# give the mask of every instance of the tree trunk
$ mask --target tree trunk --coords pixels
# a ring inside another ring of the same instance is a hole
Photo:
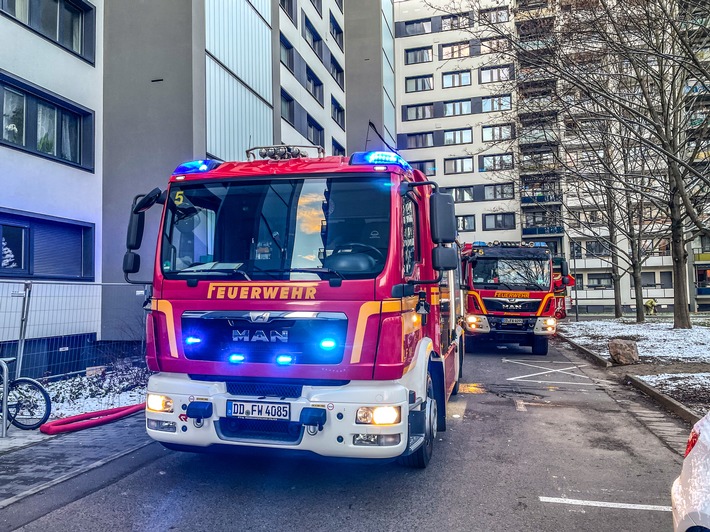
[[[673,196],[671,203],[671,252],[673,264],[674,310],[674,323],[673,327],[677,329],[690,329],[692,326],[690,320],[688,292],[687,253],[684,242],[684,237],[680,199],[678,195],[672,192]]]
[[[641,268],[638,262],[633,265],[631,275],[634,281],[634,291],[636,306],[636,322],[641,323],[645,322],[645,317],[643,295],[642,283]]]

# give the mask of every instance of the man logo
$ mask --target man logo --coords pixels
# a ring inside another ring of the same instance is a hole
[[[233,341],[238,342],[264,342],[269,343],[280,342],[284,343],[288,342],[288,330],[276,331],[271,331],[267,332],[262,330],[257,330],[253,331],[247,330],[238,330],[236,329],[232,331],[233,337]]]
[[[250,312],[249,316],[252,323],[266,323],[269,321],[270,313],[268,312]]]

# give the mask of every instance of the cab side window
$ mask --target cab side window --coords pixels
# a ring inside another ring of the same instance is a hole
[[[419,259],[419,250],[418,217],[416,202],[409,196],[403,197],[403,254],[404,276],[411,276],[414,269],[414,265]]]

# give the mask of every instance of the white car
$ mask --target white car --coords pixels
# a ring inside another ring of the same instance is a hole
[[[710,412],[694,425],[689,438],[682,469],[680,476],[674,482],[672,488],[672,507],[675,532],[710,532]]]

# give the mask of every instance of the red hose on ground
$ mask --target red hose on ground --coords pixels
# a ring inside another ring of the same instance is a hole
[[[139,411],[145,408],[145,403],[114,408],[95,412],[90,412],[48,422],[40,426],[40,431],[45,434],[53,435],[59,433],[76,431],[112,422]]]

